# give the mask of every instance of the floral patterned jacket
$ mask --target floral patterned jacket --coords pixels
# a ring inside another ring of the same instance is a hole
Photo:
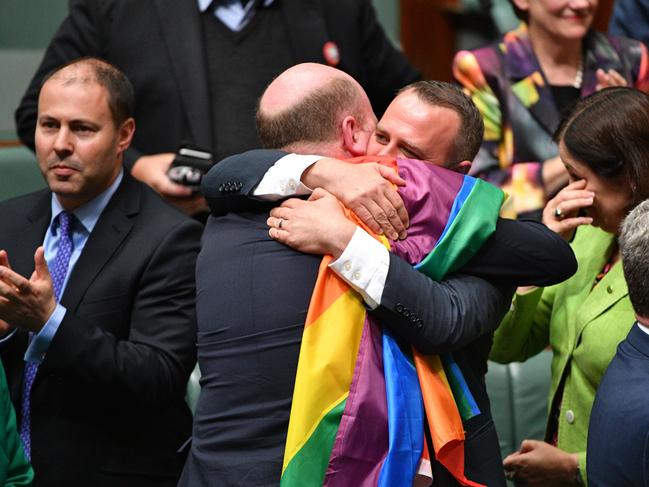
[[[506,33],[499,42],[473,51],[461,51],[456,54],[453,67],[454,76],[479,108],[485,124],[483,144],[473,164],[471,174],[479,176],[503,188],[511,196],[504,212],[504,216],[538,216],[547,201],[541,173],[542,162],[558,155],[558,147],[551,139],[560,122],[560,116],[551,91],[534,53],[525,23],[517,29]],[[591,30],[584,40],[584,71],[580,96],[585,97],[596,91],[596,69],[614,69],[624,77],[630,85],[649,92],[649,60],[646,47],[641,42],[619,37],[610,37]]]

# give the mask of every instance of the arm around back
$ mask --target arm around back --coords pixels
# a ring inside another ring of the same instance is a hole
[[[557,284],[571,277],[577,270],[577,261],[570,245],[562,237],[539,222],[531,220],[515,220],[499,218],[494,233],[468,263],[462,268],[462,272],[507,285],[520,286],[548,286]]]
[[[279,150],[261,149],[246,152],[228,157],[212,167],[203,180],[201,190],[207,201],[213,215],[222,215],[230,211],[241,211],[251,206],[258,205],[275,206],[276,203],[272,203],[256,200],[253,195],[253,190],[263,178],[267,171],[281,158],[288,153]]]
[[[433,353],[448,352],[465,346],[479,337],[492,332],[497,327],[506,311],[511,300],[512,287],[494,285],[478,277],[456,274],[448,277],[441,282],[436,282],[416,270],[405,261],[391,254],[389,270],[380,306],[373,312],[382,325],[389,327],[396,334],[423,353]]]

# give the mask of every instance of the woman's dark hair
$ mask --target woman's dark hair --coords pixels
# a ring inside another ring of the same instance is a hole
[[[634,88],[622,87],[613,87],[604,89],[578,102],[562,121],[554,136],[556,142],[561,141],[571,156],[589,167],[594,173],[603,178],[620,181],[630,187],[633,200],[632,206],[649,197],[649,95]]]

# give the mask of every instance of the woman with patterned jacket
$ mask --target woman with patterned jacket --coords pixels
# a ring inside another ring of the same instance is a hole
[[[512,0],[516,13],[523,21],[519,28],[506,34],[495,44],[472,51],[460,51],[455,57],[453,69],[455,79],[462,85],[481,111],[485,125],[484,141],[470,172],[503,188],[511,196],[504,216],[540,218],[545,203],[567,183],[567,175],[559,159],[557,145],[551,140],[563,112],[580,99],[606,86],[631,86],[647,91],[649,87],[649,60],[643,43],[623,38],[609,37],[590,29],[598,0]]]

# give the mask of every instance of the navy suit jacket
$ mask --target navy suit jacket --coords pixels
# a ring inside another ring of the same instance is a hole
[[[622,341],[598,388],[590,418],[587,451],[587,473],[589,485],[593,487],[649,487],[649,336],[636,325],[631,328],[626,340]]]
[[[609,25],[609,32],[611,35],[622,36],[641,41],[646,45],[649,45],[649,4],[644,0],[616,0],[614,6]]]
[[[199,244],[201,226],[164,202],[151,190],[124,173],[124,179],[102,213],[69,277],[61,302],[67,312],[38,370],[31,392],[32,463],[35,471],[35,486],[174,486],[184,462],[178,450],[191,434],[191,414],[184,400],[186,383],[195,362],[195,284],[193,271]],[[48,189],[0,203],[0,248],[7,250],[11,266],[21,275],[29,277],[34,269],[33,253],[41,245],[50,220],[51,194]],[[20,415],[24,369],[23,357],[28,343],[28,333],[18,330],[0,351],[15,409]]]

